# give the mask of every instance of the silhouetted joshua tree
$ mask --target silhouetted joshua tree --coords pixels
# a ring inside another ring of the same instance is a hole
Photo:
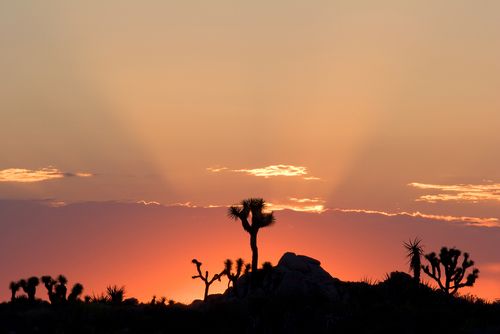
[[[67,289],[66,285],[68,281],[66,277],[60,274],[57,278],[57,282],[55,286],[55,299],[59,302],[64,302],[66,301]]]
[[[9,285],[9,289],[11,290],[11,302],[14,302],[16,298],[16,294],[20,288],[20,286],[19,282],[12,281]]]
[[[55,281],[50,275],[46,275],[41,277],[41,280],[47,290],[48,294],[49,301],[52,303],[54,303],[55,298],[53,288],[57,281]]]
[[[192,276],[193,279],[200,278],[205,284],[204,299],[205,301],[208,295],[210,285],[216,280],[220,281],[222,276],[226,275],[226,270],[224,270],[220,273],[218,274],[214,274],[214,276],[210,279],[208,278],[209,274],[206,270],[204,277],[201,270],[201,267],[202,263],[195,259],[194,260],[193,258],[192,263],[196,265],[197,269],[198,275]]]
[[[416,283],[420,283],[421,265],[421,258],[423,254],[423,249],[420,244],[421,240],[417,238],[404,243],[404,247],[406,248],[409,265],[409,269],[413,272],[413,278]]]
[[[78,299],[79,301],[79,297],[83,292],[83,285],[79,283],[75,283],[72,288],[71,291],[71,292],[68,296],[68,301],[71,302],[76,302]]]
[[[33,301],[35,300],[36,288],[39,284],[39,280],[38,277],[32,276],[34,277],[31,277],[27,280],[23,279],[19,281],[19,285],[24,291],[27,295],[29,301]]]
[[[246,265],[245,263],[244,270],[244,274],[246,275],[250,273],[251,269],[251,265],[252,264],[248,263]]]
[[[106,294],[109,301],[114,304],[119,304],[123,302],[125,294],[125,286],[119,287],[116,285],[112,285],[114,286],[107,286],[106,290]]]
[[[252,252],[252,271],[256,272],[258,268],[258,258],[257,235],[260,229],[271,225],[275,222],[275,218],[272,212],[264,212],[266,205],[265,201],[261,198],[250,198],[242,201],[239,205],[229,207],[228,216],[233,219],[241,221],[243,229],[250,234],[250,244]],[[251,213],[251,225],[248,220]]]
[[[468,253],[463,253],[463,259],[461,265],[458,264],[461,251],[455,248],[442,247],[438,258],[434,252],[425,255],[425,258],[429,261],[430,265],[422,266],[422,270],[433,279],[436,281],[441,291],[449,295],[454,295],[461,287],[473,286],[473,285],[478,277],[479,270],[474,268],[471,273],[468,274],[464,283],[465,274],[468,268],[472,267],[474,263],[469,257]]]
[[[235,287],[235,284],[238,279],[241,275],[243,268],[244,264],[244,260],[242,258],[238,258],[236,261],[236,271],[233,275],[232,271],[233,267],[233,262],[229,259],[228,259],[224,262],[226,275],[228,278],[228,288],[229,288],[232,282],[233,287]]]

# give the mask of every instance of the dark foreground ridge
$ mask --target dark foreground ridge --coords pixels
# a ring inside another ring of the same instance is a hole
[[[104,298],[91,301],[51,305],[47,302],[22,299],[0,305],[0,333],[170,333],[174,332],[233,333],[500,333],[500,303],[487,303],[477,298],[452,296],[418,283],[407,273],[397,272],[390,273],[383,282],[372,284],[368,282],[344,282],[334,278],[322,268],[319,261],[306,256],[286,252],[276,266],[266,265],[252,275],[246,272],[223,294],[209,295],[205,301],[197,300],[190,305],[153,301],[142,305],[133,299],[116,302]]]

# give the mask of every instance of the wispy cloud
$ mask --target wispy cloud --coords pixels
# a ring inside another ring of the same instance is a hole
[[[425,190],[435,190],[440,193],[434,194],[428,194],[420,196],[416,201],[422,201],[430,203],[434,203],[444,201],[471,202],[476,203],[483,201],[500,201],[500,183],[472,184],[457,184],[453,185],[429,184],[413,182],[408,185],[410,186]]]
[[[500,227],[500,224],[498,218],[486,218],[463,216],[441,215],[430,214],[422,213],[418,211],[414,212],[408,212],[404,211],[400,212],[388,212],[375,210],[355,209],[333,209],[336,211],[346,213],[355,213],[374,214],[386,216],[391,217],[401,216],[406,217],[423,218],[427,219],[444,221],[449,222],[458,222],[463,223],[466,225],[474,226],[491,227]]]
[[[156,201],[152,201],[140,200],[135,203],[140,204],[142,204],[146,206],[153,205],[158,206],[162,204]]]
[[[63,172],[56,168],[52,167],[47,167],[41,169],[33,170],[21,168],[11,168],[0,170],[0,182],[6,182],[29,183],[38,182],[69,177],[90,177],[94,175],[90,173],[78,172],[74,173],[70,172]]]
[[[226,167],[210,167],[206,169],[209,171],[215,173],[226,171],[239,173],[243,173],[254,176],[267,178],[280,176],[293,177],[301,177],[305,180],[320,180],[320,177],[310,176],[306,167],[281,164],[258,168],[248,169],[230,169]]]
[[[268,209],[275,211],[285,210],[285,209],[302,212],[321,213],[325,211],[325,201],[320,198],[298,198],[290,197],[287,201],[280,203],[268,203]]]

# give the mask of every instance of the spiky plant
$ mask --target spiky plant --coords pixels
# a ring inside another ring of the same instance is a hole
[[[413,272],[413,278],[416,283],[420,283],[421,265],[421,260],[423,253],[423,247],[419,244],[421,243],[421,239],[416,238],[412,240],[411,239],[407,242],[404,242],[404,246],[407,251],[407,255],[409,266],[410,271]]]
[[[11,290],[11,302],[14,302],[16,298],[16,294],[20,288],[19,282],[12,281],[9,285],[9,289]]]
[[[79,283],[75,283],[72,288],[70,293],[68,296],[68,301],[71,302],[76,302],[78,299],[79,301],[79,297],[83,292],[83,285]]]
[[[257,236],[260,229],[271,225],[275,222],[275,218],[273,212],[266,212],[266,202],[261,198],[250,198],[241,201],[240,205],[231,206],[228,211],[228,216],[235,220],[240,220],[243,228],[250,236],[250,245],[252,253],[252,272],[257,272],[258,266],[258,257]],[[251,214],[251,222],[248,221]]]
[[[119,304],[123,302],[125,294],[125,286],[119,287],[116,285],[112,285],[114,286],[107,286],[106,290],[106,294],[111,303],[115,304]]]

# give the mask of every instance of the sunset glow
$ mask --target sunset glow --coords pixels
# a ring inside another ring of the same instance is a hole
[[[84,295],[103,292],[108,284],[126,285],[127,295],[145,302],[162,295],[188,304],[203,294],[201,282],[192,279],[195,268],[191,260],[197,257],[211,273],[221,270],[226,258],[251,260],[248,234],[239,221],[228,218],[228,208],[248,198],[264,198],[277,221],[259,232],[259,265],[268,260],[275,264],[286,251],[313,257],[333,276],[350,282],[369,277],[379,281],[392,271],[409,272],[403,242],[420,237],[426,254],[447,246],[469,252],[481,271],[475,286],[463,290],[491,301],[500,298],[500,1],[473,2],[455,1],[283,1],[41,1],[3,1],[0,5],[0,124],[0,302],[9,300],[9,281],[32,275],[63,274],[85,286]],[[213,292],[224,292],[228,281],[214,283]],[[37,293],[46,298],[42,287]]]

